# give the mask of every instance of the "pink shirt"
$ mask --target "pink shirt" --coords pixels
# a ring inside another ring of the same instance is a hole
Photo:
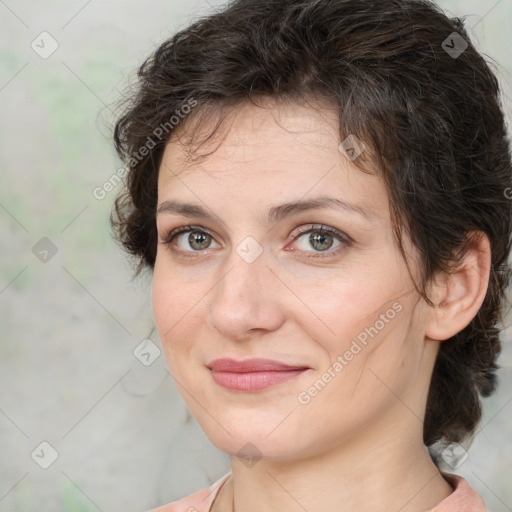
[[[472,489],[465,479],[456,475],[443,473],[444,477],[454,489],[452,493],[429,512],[487,512],[482,497]],[[153,510],[149,512],[209,512],[215,498],[218,494],[222,486],[231,476],[231,472],[228,473],[215,482],[209,487],[192,494],[179,500]]]

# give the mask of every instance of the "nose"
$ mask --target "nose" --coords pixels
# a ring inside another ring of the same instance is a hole
[[[284,323],[284,312],[279,303],[279,299],[281,287],[278,279],[268,266],[264,253],[251,263],[244,261],[235,251],[226,268],[228,269],[212,291],[208,317],[208,321],[212,327],[227,338],[240,341],[250,338],[257,332],[275,331]]]

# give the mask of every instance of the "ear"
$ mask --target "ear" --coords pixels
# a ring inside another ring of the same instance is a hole
[[[434,307],[429,308],[429,315],[426,327],[425,336],[430,339],[440,341],[448,339],[464,329],[476,315],[484,300],[488,287],[491,262],[491,252],[489,239],[482,231],[468,233],[471,244],[464,259],[453,273],[443,273],[437,276],[430,288],[429,297],[434,303]]]

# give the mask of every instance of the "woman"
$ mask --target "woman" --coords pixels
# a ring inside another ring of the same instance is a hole
[[[364,512],[485,511],[483,500],[462,477],[441,471],[432,447],[441,443],[445,462],[464,453],[481,417],[480,398],[493,392],[500,344],[497,323],[510,275],[511,207],[506,192],[511,183],[512,169],[497,80],[470,40],[460,19],[449,19],[432,2],[409,0],[237,0],[221,11],[197,21],[162,44],[140,68],[138,89],[117,121],[114,136],[116,148],[129,169],[126,192],[117,199],[111,220],[116,236],[126,250],[139,259],[136,275],[146,268],[152,273],[154,317],[171,373],[187,406],[212,443],[231,457],[231,470],[210,487],[156,510],[160,512],[186,511],[286,512],[336,510]]]

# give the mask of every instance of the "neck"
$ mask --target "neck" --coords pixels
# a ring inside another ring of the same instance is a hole
[[[431,459],[421,438],[414,440],[405,432],[399,433],[388,428],[387,436],[372,441],[368,433],[346,441],[335,448],[331,447],[328,452],[297,460],[283,461],[270,460],[264,457],[251,466],[233,456],[231,464],[232,477],[221,490],[212,512],[271,512],[278,510],[285,512],[323,512],[327,510],[340,510],[341,503],[343,512],[388,512],[393,509],[402,512],[422,512],[432,509],[452,492],[452,488],[444,479]]]

